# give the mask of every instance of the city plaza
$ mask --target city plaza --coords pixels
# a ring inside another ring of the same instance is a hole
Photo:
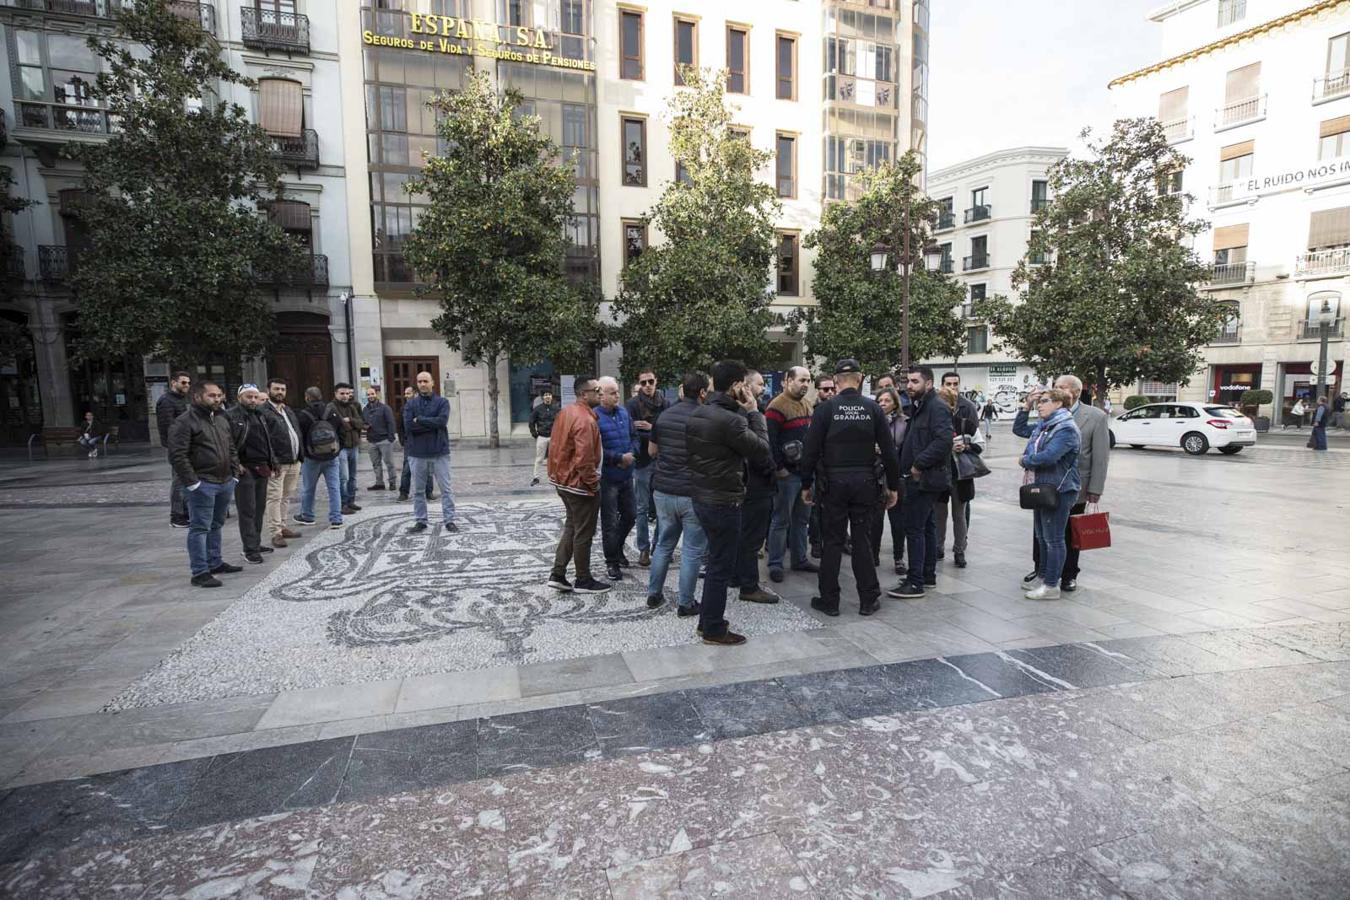
[[[192,896],[827,897],[1343,897],[1350,880],[1350,606],[1344,552],[1350,449],[1305,450],[1305,432],[1273,430],[1237,456],[1188,456],[1174,449],[1114,449],[1103,506],[1111,513],[1112,548],[1085,553],[1078,591],[1050,604],[1021,598],[1019,579],[1030,561],[1031,519],[1018,505],[1020,439],[996,423],[972,509],[970,567],[940,563],[937,589],[860,618],[845,564],[843,616],[831,619],[810,609],[815,577],[789,572],[776,605],[729,602],[728,617],[750,640],[738,649],[701,645],[670,603],[649,610],[640,576],[596,596],[555,594],[544,587],[562,510],[549,486],[528,487],[533,448],[518,440],[487,449],[484,372],[462,364],[426,326],[435,301],[415,295],[399,246],[418,215],[399,187],[436,139],[420,95],[460,83],[467,60],[393,43],[490,23],[525,29],[523,42],[493,58],[500,83],[518,84],[584,174],[573,265],[612,289],[628,250],[646,245],[638,220],[674,173],[659,122],[676,61],[741,66],[750,139],[779,150],[778,304],[810,302],[810,259],[798,243],[826,202],[851,196],[855,154],[870,163],[925,146],[928,4],[773,1],[774,13],[739,23],[736,7],[697,3],[383,3],[355,11],[279,3],[290,27],[259,34],[257,5],[213,11],[223,51],[261,83],[249,102],[297,157],[294,204],[273,213],[311,237],[314,279],[275,288],[282,343],[245,378],[283,371],[298,384],[401,387],[425,368],[452,402],[452,468],[461,532],[406,534],[411,511],[388,494],[366,493],[340,530],[301,529],[305,536],[206,595],[186,583],[181,533],[166,528],[164,450],[134,439],[168,373],[138,359],[69,370],[62,348],[76,308],[59,278],[68,245],[58,202],[78,175],[46,150],[98,118],[65,95],[13,96],[8,155],[49,203],[18,230],[28,279],[5,315],[24,315],[39,347],[32,372],[3,371],[13,428],[70,418],[82,402],[125,424],[124,444],[96,461],[64,449],[0,455],[0,894],[18,897]],[[1249,163],[1242,207],[1213,192],[1216,290],[1242,307],[1240,323],[1205,350],[1210,369],[1190,385],[1128,390],[1160,400],[1230,399],[1228,384],[1306,386],[1308,297],[1338,292],[1336,179],[1306,191],[1272,176],[1268,194]],[[1248,91],[1253,59],[1227,60],[1278,34],[1319,46],[1350,30],[1350,3],[1177,3],[1161,10],[1165,59],[1111,87],[1139,115],[1175,114],[1180,82]],[[930,194],[951,196],[950,259],[970,287],[1005,279],[1058,148],[1037,144],[928,172]],[[1334,119],[1341,71],[1304,46],[1321,79],[1308,113],[1261,87],[1261,117],[1228,111],[1213,124],[1185,105],[1171,134],[1218,148],[1296,132],[1280,115]],[[0,6],[12,72],[31,64],[53,86],[53,32],[101,27],[98,2]],[[972,318],[966,385],[992,396],[1026,375]],[[503,368],[502,433],[522,428],[533,388],[564,373]],[[519,61],[537,38],[540,28],[569,65]],[[1239,238],[1298,242],[1306,226],[1310,244],[1234,255]],[[1338,389],[1345,347],[1337,331],[1330,350]],[[226,557],[239,555],[233,519],[225,528]],[[782,366],[802,353],[784,334]]]

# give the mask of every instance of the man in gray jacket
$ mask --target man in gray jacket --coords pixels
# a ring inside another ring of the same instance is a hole
[[[1054,387],[1068,392],[1072,397],[1071,411],[1081,434],[1081,442],[1077,463],[1082,488],[1070,515],[1082,514],[1089,503],[1096,504],[1104,490],[1110,453],[1109,416],[1103,411],[1080,401],[1083,390],[1082,380],[1072,375],[1062,375],[1054,383]],[[1066,542],[1067,552],[1060,585],[1062,591],[1069,592],[1076,590],[1076,580],[1079,573],[1079,551],[1073,547],[1071,524],[1066,524]],[[1033,557],[1036,567],[1023,580],[1026,585],[1036,580],[1040,565],[1038,544],[1033,539]],[[1029,436],[1030,430],[1025,435],[1016,427],[1026,418],[1019,412],[1013,431],[1021,436]]]
[[[397,483],[393,453],[394,442],[397,436],[396,422],[392,409],[381,401],[379,387],[371,386],[366,389],[367,402],[362,414],[368,429],[366,435],[369,456],[376,482],[367,489],[374,491],[386,489],[385,478],[387,472],[388,487],[394,487]],[[380,471],[383,460],[384,472]]]

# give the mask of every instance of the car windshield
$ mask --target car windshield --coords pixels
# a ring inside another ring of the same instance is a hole
[[[1226,418],[1245,418],[1244,414],[1235,408],[1223,406],[1206,406],[1204,409],[1207,414]]]

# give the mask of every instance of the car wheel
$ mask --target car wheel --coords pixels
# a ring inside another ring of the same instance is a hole
[[[1183,436],[1181,444],[1183,448],[1188,454],[1195,455],[1203,455],[1209,448],[1209,443],[1207,439],[1204,435],[1197,432],[1190,432]]]
[[[1141,444],[1130,444],[1131,448],[1137,450],[1144,449],[1145,445]]]
[[[1218,449],[1220,452],[1226,455],[1233,455],[1238,453],[1243,449],[1242,446],[1227,446]]]
[[[1109,433],[1109,448],[1114,449],[1116,445],[1117,441],[1115,436],[1113,433]]]

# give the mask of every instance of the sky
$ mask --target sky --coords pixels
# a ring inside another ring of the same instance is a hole
[[[1078,148],[1077,136],[1084,126],[1101,127],[1111,121],[1111,99],[1105,85],[1113,78],[1158,60],[1160,53],[1160,26],[1146,19],[1147,12],[1163,4],[1160,0],[936,0],[931,5],[931,26],[928,167],[930,172],[999,149],[1030,144]]]

